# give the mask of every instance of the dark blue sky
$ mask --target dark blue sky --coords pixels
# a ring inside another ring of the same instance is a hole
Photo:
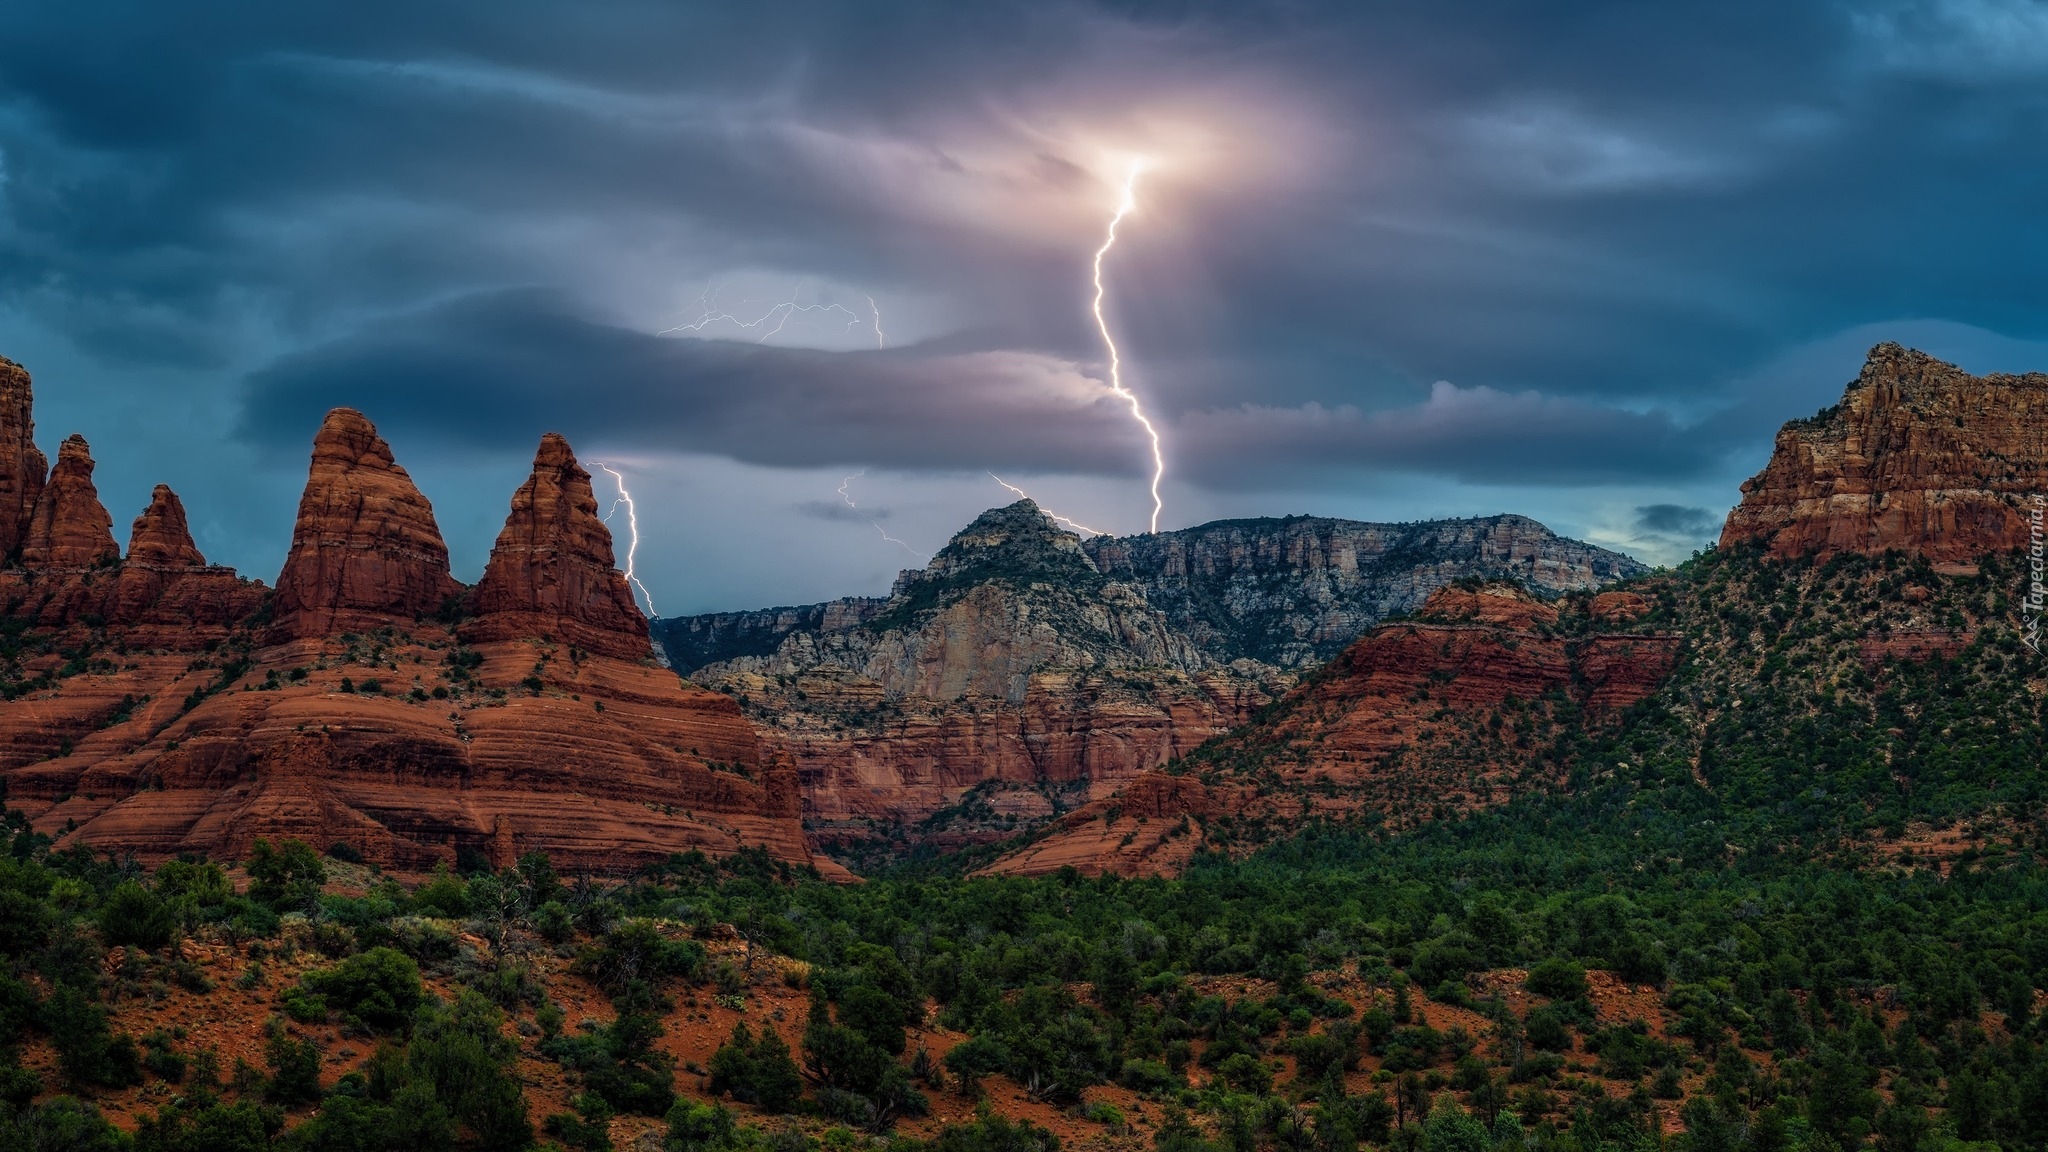
[[[1164,527],[1231,515],[1307,512],[1386,519],[1515,511],[1654,560],[1675,559],[1712,533],[1781,421],[1833,402],[1871,342],[1898,338],[1982,371],[2048,368],[2044,297],[2048,5],[2007,0],[1936,3],[1047,3],[117,5],[0,6],[0,350],[35,372],[44,446],[75,430],[92,440],[109,509],[125,524],[160,479],[181,490],[208,555],[268,579],[283,557],[310,435],[330,404],[368,412],[435,502],[462,576],[473,580],[541,431],[556,429],[636,483],[646,583],[667,613],[870,592],[1004,493],[991,470],[1096,528],[1143,529],[1147,456],[1136,426],[1103,384],[1103,351],[1088,312],[1090,263],[1131,155],[1150,161],[1105,272],[1130,384],[1159,422],[1169,462]]]

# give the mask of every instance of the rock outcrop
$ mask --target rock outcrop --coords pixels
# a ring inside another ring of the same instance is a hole
[[[1605,631],[1589,597],[1554,605],[1511,585],[1445,587],[1432,595],[1414,620],[1380,625],[1310,677],[1258,720],[1163,771],[1143,774],[1117,792],[1061,817],[1048,834],[999,859],[991,872],[1037,875],[1066,867],[1131,875],[1176,871],[1200,849],[1235,852],[1309,820],[1378,818],[1395,827],[1508,799],[1519,791],[1554,785],[1560,766],[1550,751],[1578,716],[1598,725],[1651,694],[1675,666],[1680,640],[1673,633]],[[1610,623],[1618,604],[1601,606]]]
[[[1147,603],[1142,591],[1101,574],[1078,540],[1026,500],[982,514],[923,568],[901,574],[887,602],[790,611],[795,618],[839,625],[782,633],[772,653],[732,658],[697,671],[694,678],[737,698],[798,765],[811,829],[830,843],[908,842],[909,830],[990,789],[1036,793],[1000,803],[1049,815],[1062,804],[1102,793],[1240,723],[1292,681],[1285,672],[1244,663],[1232,667],[1210,660]],[[1010,822],[946,819],[944,835],[968,839],[1002,834]]]
[[[1773,456],[1763,471],[1742,485],[1743,500],[1727,517],[1720,545],[1756,544],[1778,557],[1901,550],[1940,563],[1968,563],[1987,553],[2010,551],[2030,544],[2029,499],[2048,491],[2048,374],[1972,376],[1918,351],[1883,343],[1872,350],[1858,378],[1848,386],[1840,403],[1808,419],[1788,422],[1777,435]]]
[[[33,441],[32,386],[28,372],[15,362],[0,357],[0,562],[16,556],[47,477],[48,461]]]
[[[1178,531],[1128,537],[1094,537],[1082,545],[1104,575],[1142,588],[1149,603],[1215,660],[1252,659],[1286,668],[1306,668],[1329,659],[1380,620],[1417,609],[1433,591],[1460,579],[1511,580],[1544,595],[1584,590],[1645,573],[1648,567],[1627,556],[1557,535],[1527,516],[1505,515],[1387,525],[1308,516],[1221,521]]]
[[[112,519],[100,500],[92,478],[95,466],[85,439],[74,433],[61,444],[57,462],[38,498],[20,547],[21,564],[31,568],[84,568],[109,565],[119,559],[119,550],[112,535]]]
[[[430,506],[368,420],[354,409],[336,408],[327,415],[315,439],[307,484],[297,512],[292,546],[278,578],[274,609],[278,637],[307,638],[408,624],[452,606],[463,590],[450,574],[447,550]]]
[[[182,501],[168,485],[158,484],[153,488],[150,506],[132,522],[126,563],[177,569],[206,567],[205,559],[192,538]]]
[[[599,514],[589,477],[562,436],[549,432],[540,443],[531,477],[514,495],[511,511],[494,547],[482,578],[470,597],[477,618],[463,626],[463,637],[474,642],[547,635],[584,650],[635,661],[650,653],[647,622],[636,606],[624,575],[616,569],[611,536]]]
[[[0,657],[0,771],[9,802],[60,841],[154,861],[185,852],[235,859],[259,837],[298,837],[323,849],[339,843],[384,866],[413,870],[467,856],[501,865],[540,850],[566,869],[618,872],[696,848],[720,855],[755,845],[794,865],[813,862],[801,827],[795,766],[759,738],[731,699],[680,681],[649,658],[645,623],[626,595],[584,474],[559,436],[543,440],[532,479],[520,490],[462,632],[436,615],[463,603],[429,506],[360,413],[337,409],[322,426],[279,594],[207,563],[192,539],[181,501],[162,485],[133,525],[127,560],[116,554],[82,439],[67,441],[50,482],[21,471],[16,489],[39,491],[18,564],[0,571],[0,602],[22,626]],[[13,456],[35,463],[32,443]]]

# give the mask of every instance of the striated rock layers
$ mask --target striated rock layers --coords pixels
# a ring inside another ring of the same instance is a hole
[[[1575,716],[1609,719],[1650,694],[1673,669],[1680,638],[1635,625],[1641,599],[1623,591],[1550,604],[1512,585],[1450,586],[1433,593],[1417,619],[1379,626],[1311,676],[1260,719],[1162,772],[1145,773],[1119,791],[1064,816],[1044,836],[997,860],[990,871],[1037,875],[1065,867],[1130,875],[1176,871],[1199,850],[1240,851],[1313,819],[1376,816],[1395,826],[1505,800],[1521,790],[1554,785],[1561,763],[1553,748]]]
[[[647,622],[635,605],[624,575],[616,569],[610,532],[599,516],[588,473],[577,462],[565,438],[550,432],[541,441],[531,478],[513,496],[512,509],[470,603],[479,618],[461,630],[465,639],[476,642],[546,635],[587,651],[639,661],[650,653]]]
[[[1773,456],[1763,471],[1742,485],[1743,501],[1727,516],[1721,546],[1756,543],[1778,557],[1901,550],[1939,562],[1960,563],[2029,545],[2029,499],[2048,492],[2048,374],[1972,376],[1924,354],[1889,343],[1876,346],[1838,404],[1809,419],[1790,421],[1779,431]]]
[[[327,415],[314,441],[308,480],[297,513],[292,546],[278,579],[274,611],[279,636],[310,637],[404,623],[450,608],[463,589],[450,575],[447,552],[430,506],[367,419],[353,409],[337,408]]]
[[[15,362],[0,357],[0,562],[16,556],[47,476],[48,462],[33,440],[32,389],[28,372]]]
[[[731,699],[679,681],[651,660],[644,622],[626,596],[585,475],[560,437],[544,439],[479,588],[469,594],[447,574],[446,550],[428,505],[366,419],[342,408],[321,427],[290,555],[277,594],[204,562],[187,529],[182,503],[162,485],[133,527],[127,560],[114,553],[83,440],[67,440],[54,474],[0,476],[3,491],[38,491],[16,564],[0,572],[8,615],[23,622],[0,655],[0,771],[10,803],[64,843],[158,859],[184,852],[237,857],[258,837],[297,836],[321,848],[341,843],[388,867],[419,868],[466,853],[501,865],[539,849],[565,868],[617,871],[695,848],[721,854],[757,844],[788,863],[808,864],[793,765],[763,745]],[[27,377],[20,375],[22,429],[6,424],[14,394],[0,397],[0,457],[25,436]]]
[[[1433,590],[1460,579],[1514,580],[1545,594],[1582,590],[1642,574],[1648,568],[1627,556],[1556,535],[1529,517],[1506,516],[1385,524],[1306,516],[1220,521],[1193,528],[1135,537],[1094,537],[1079,544],[1099,575],[1142,591],[1149,606],[1216,665],[1246,659],[1298,670],[1328,660],[1379,620],[1415,610]],[[816,605],[709,614],[655,621],[656,632],[674,666],[686,673],[711,664],[774,653],[784,638],[799,632],[829,633],[852,629],[887,608],[888,598],[849,598]]]
[[[1460,579],[1513,580],[1543,595],[1576,591],[1643,574],[1648,567],[1625,555],[1559,536],[1527,516],[1505,515],[1481,518],[1378,524],[1308,516],[1221,521],[1178,531],[1130,537],[1094,537],[1082,545],[1105,575],[1141,587],[1151,605],[1216,660],[1247,658],[1289,668],[1307,668],[1333,657],[1377,621],[1417,609],[1433,591]]]
[[[1103,575],[1075,538],[1026,500],[982,514],[920,570],[903,573],[886,602],[788,611],[799,619],[839,624],[785,633],[771,653],[733,658],[698,670],[694,678],[739,698],[800,767],[807,818],[829,840],[893,837],[978,793],[980,815],[927,832],[971,840],[1001,833],[1021,818],[1049,815],[1061,804],[1103,792],[1241,722],[1291,681],[1283,672],[1246,663],[1228,667],[1208,657],[1147,603],[1141,590]]]

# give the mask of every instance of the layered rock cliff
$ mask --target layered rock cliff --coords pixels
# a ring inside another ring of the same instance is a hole
[[[1206,657],[1132,586],[1103,576],[1074,537],[1027,500],[984,513],[943,548],[925,569],[903,573],[882,604],[786,613],[786,617],[839,625],[783,633],[772,653],[740,656],[697,670],[695,679],[735,696],[800,767],[807,816],[814,831],[835,842],[897,838],[981,789],[1030,793],[998,803],[1010,811],[1047,816],[1062,805],[1108,789],[1242,721],[1290,681],[1283,673],[1245,663],[1230,667]],[[943,833],[972,839],[1005,823],[972,831],[948,820]]]
[[[1858,378],[1849,384],[1840,403],[1811,418],[1789,422],[1778,432],[1774,453],[1763,471],[1742,485],[1742,501],[1727,517],[1721,545],[1758,544],[1773,556],[1876,554],[1892,548],[1951,564],[2029,545],[2029,499],[2048,491],[2048,374],[1973,376],[1923,353],[1887,343],[1873,348]]]
[[[616,568],[610,532],[600,517],[589,477],[562,436],[550,432],[543,439],[535,457],[532,477],[514,494],[511,512],[469,603],[479,618],[463,627],[464,638],[476,642],[546,635],[591,652],[636,661],[650,655],[647,622],[637,608],[624,575]]]
[[[1305,668],[1328,660],[1379,620],[1415,610],[1435,590],[1460,579],[1513,580],[1542,595],[1582,590],[1645,573],[1648,567],[1628,556],[1562,537],[1527,516],[1506,516],[1384,524],[1305,516],[1223,521],[1152,535],[1090,538],[1083,546],[1105,576],[1141,587],[1149,603],[1215,660],[1247,658],[1287,668]]]
[[[0,374],[0,386],[20,388],[0,397],[0,464],[28,470],[0,476],[0,492],[36,491],[15,564],[0,571],[0,598],[13,625],[0,638],[0,773],[10,802],[63,843],[158,859],[186,851],[235,858],[258,837],[297,836],[321,848],[343,843],[374,862],[410,869],[469,855],[501,865],[539,849],[565,868],[619,871],[695,848],[719,854],[758,844],[786,861],[808,865],[793,765],[758,738],[731,699],[681,682],[651,660],[644,622],[625,593],[587,478],[564,440],[548,436],[512,508],[481,585],[472,593],[453,581],[430,507],[364,416],[342,408],[329,415],[318,436],[292,548],[277,594],[204,562],[175,493],[158,485],[119,558],[82,439],[67,440],[54,473],[34,476],[41,455],[16,449],[10,413],[27,429],[27,376]]]
[[[1506,799],[1523,790],[1554,786],[1565,768],[1559,745],[1578,724],[1601,724],[1650,694],[1674,668],[1681,637],[1631,625],[1645,606],[1639,597],[1620,592],[1550,604],[1513,585],[1466,584],[1435,591],[1415,619],[1378,626],[1308,678],[1256,722],[1061,818],[1047,834],[996,861],[991,872],[1036,875],[1066,867],[1128,875],[1177,871],[1198,850],[1233,851],[1309,821],[1375,819],[1397,827]]]
[[[25,368],[0,356],[0,561],[11,559],[18,552],[48,473],[48,461],[34,442],[31,380]]]
[[[279,636],[301,638],[407,624],[450,607],[463,590],[450,574],[447,551],[430,506],[367,419],[353,409],[337,408],[328,414],[314,441],[308,480],[297,512],[291,549],[278,579],[274,610]]]

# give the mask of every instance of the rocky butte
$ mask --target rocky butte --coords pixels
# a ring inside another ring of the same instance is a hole
[[[904,572],[887,598],[852,598],[820,605],[657,621],[656,630],[678,668],[742,701],[773,743],[788,750],[801,771],[806,817],[813,834],[843,847],[958,844],[1001,837],[1097,798],[1240,724],[1377,618],[1415,606],[1428,591],[1460,577],[1519,577],[1545,592],[1581,589],[1644,569],[1627,557],[1561,538],[1522,516],[1383,526],[1310,517],[1224,522],[1154,537],[1078,539],[1025,500],[985,513],[955,537],[925,569]]]
[[[1774,557],[1829,556],[1844,552],[1875,554],[1894,548],[1941,563],[1966,564],[1985,554],[2029,545],[2028,499],[2048,492],[2048,374],[1973,376],[1923,353],[1889,343],[1877,345],[1839,403],[1813,417],[1784,424],[1766,469],[1742,485],[1742,500],[1726,519],[1721,545],[1758,544]]]
[[[1067,866],[1129,875],[1177,871],[1198,850],[1242,853],[1309,819],[1376,820],[1394,828],[1501,801],[1526,789],[1555,787],[1568,767],[1564,741],[1575,732],[1596,735],[1654,694],[1689,657],[1693,673],[1731,678],[1744,693],[1772,679],[1769,659],[1743,670],[1724,636],[1719,650],[1701,652],[1700,616],[1745,609],[1662,573],[1607,591],[1546,602],[1518,586],[1463,581],[1436,589],[1413,618],[1375,626],[1251,723],[1068,814],[994,862],[993,873],[1041,874]],[[1765,469],[1742,486],[1743,500],[1728,516],[1720,544],[1782,559],[1899,553],[1924,559],[1926,574],[1976,575],[1980,559],[2029,546],[2028,499],[2048,487],[2048,375],[1974,377],[1919,352],[1886,343],[1875,348],[1840,404],[1812,418],[1786,423]],[[1934,594],[1905,567],[1869,602],[1838,597],[1843,618],[1824,638],[1841,641],[1864,675],[1885,676],[1885,666],[1955,656],[1974,639],[1970,629],[1913,610]],[[1671,631],[1688,596],[1692,631]],[[1714,749],[1694,748],[1694,773],[1700,776]],[[1703,734],[1719,717],[1711,707],[1695,719]]]
[[[274,591],[203,561],[175,493],[160,485],[133,527],[125,559],[114,546],[84,440],[68,438],[48,476],[33,445],[28,374],[0,360],[0,534],[13,541],[0,584],[9,625],[0,657],[0,771],[10,803],[66,844],[159,860],[185,851],[232,859],[259,837],[298,837],[323,849],[340,844],[379,864],[410,870],[464,857],[505,865],[527,851],[546,851],[563,869],[620,870],[695,848],[718,854],[757,844],[789,863],[812,863],[800,826],[796,774],[787,759],[764,745],[731,699],[679,681],[653,659],[645,623],[627,595],[586,474],[560,436],[544,437],[477,588],[455,581],[431,506],[362,414],[336,408],[318,431],[289,556]]]

